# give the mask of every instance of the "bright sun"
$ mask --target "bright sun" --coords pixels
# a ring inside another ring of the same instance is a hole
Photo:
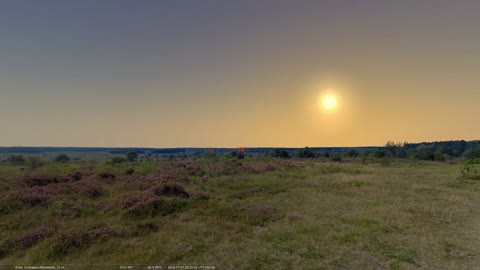
[[[324,108],[328,110],[332,110],[336,108],[337,104],[337,100],[335,96],[332,95],[328,95],[324,97],[323,100],[322,104]]]

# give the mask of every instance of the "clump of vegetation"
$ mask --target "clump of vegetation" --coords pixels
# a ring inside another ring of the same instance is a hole
[[[220,163],[219,165],[220,157],[213,151],[215,150],[208,150],[205,154],[202,160],[202,164],[203,170],[208,176],[216,176],[219,172],[221,168],[220,167]]]
[[[345,156],[351,158],[355,158],[359,156],[360,155],[356,150],[352,149],[350,150],[348,150],[345,154]]]
[[[480,164],[480,158],[471,158],[473,159],[469,159],[465,160],[465,164],[471,165],[476,164]]]
[[[475,167],[471,165],[468,165],[464,167],[461,172],[461,178],[464,179],[476,180],[480,180],[480,174],[476,167]]]
[[[11,156],[7,157],[6,162],[11,164],[14,165],[24,165],[26,162],[26,160],[24,156],[20,155],[9,155]]]
[[[128,162],[133,162],[137,160],[138,158],[138,154],[135,152],[131,151],[127,153],[126,156],[126,160],[130,161]]]
[[[25,185],[30,186],[28,187],[39,186],[45,186],[54,183],[68,182],[69,178],[67,177],[53,176],[37,175],[33,175],[35,176],[30,176],[25,178],[24,181]]]
[[[54,196],[56,196],[58,193],[54,188],[46,186],[34,186],[34,187],[22,190],[20,194],[21,194],[21,201],[30,206],[47,206],[48,202],[52,201]]]
[[[163,216],[171,214],[176,212],[185,207],[189,203],[185,200],[177,199],[167,200],[163,198],[157,197],[152,198],[144,199],[140,199],[135,203],[127,209],[126,214],[131,217],[140,218],[152,217],[158,215]]]
[[[108,163],[108,164],[113,165],[124,163],[128,160],[127,159],[123,157],[112,157]]]
[[[342,159],[341,155],[338,154],[334,154],[331,158],[332,161],[337,162],[341,162],[342,160]]]
[[[75,172],[71,174],[70,174],[67,176],[72,178],[71,179],[75,180],[73,181],[78,181],[82,179],[83,175],[81,172],[77,171],[78,172]]]
[[[54,161],[60,163],[66,163],[70,161],[70,157],[68,155],[64,154],[59,154],[55,157]]]
[[[98,175],[101,179],[108,180],[112,181],[116,179],[116,178],[115,174],[108,172],[103,172]]]
[[[285,158],[290,158],[289,152],[285,150],[278,148],[274,148],[267,154],[275,158],[282,158],[287,159]]]
[[[184,189],[183,187],[177,184],[173,183],[169,183],[153,187],[151,191],[152,191],[152,193],[158,196],[172,196],[176,197],[189,198],[190,196]]]
[[[46,226],[46,225],[42,225],[40,226],[35,228],[29,231],[23,233],[19,235],[15,238],[16,246],[20,248],[21,249],[25,249],[29,248],[33,246],[40,241],[49,236],[52,234],[52,229]]]
[[[79,183],[74,186],[77,193],[88,198],[94,199],[104,195],[105,193],[106,195],[106,190],[98,185],[94,185],[89,183]]]
[[[45,161],[42,159],[41,158],[32,156],[33,157],[28,157],[27,161],[26,162],[29,168],[33,170],[34,170],[44,165],[45,165]]]
[[[83,250],[91,246],[92,242],[92,238],[88,231],[84,231],[81,229],[76,229],[72,228],[70,229],[65,229],[57,232],[53,238],[49,240],[50,243],[46,251],[49,258],[56,259],[62,258],[75,251]]]
[[[308,147],[303,148],[305,149],[301,149],[301,150],[297,152],[296,156],[300,158],[315,158],[315,153],[311,152],[313,151]]]

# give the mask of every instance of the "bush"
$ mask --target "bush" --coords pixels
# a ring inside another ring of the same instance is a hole
[[[24,156],[20,155],[10,155],[6,160],[6,162],[11,164],[14,165],[22,165],[26,163]]]
[[[127,209],[127,215],[139,218],[152,217],[156,215],[160,215],[164,216],[176,212],[185,207],[188,203],[187,201],[183,200],[176,199],[172,200],[166,200],[156,197],[158,198],[152,198],[147,200],[143,199],[136,203],[134,205]]]
[[[469,159],[465,161],[465,164],[470,164],[468,165],[476,164],[480,164],[480,158],[472,158],[474,159]]]
[[[132,152],[128,152],[126,155],[126,159],[130,162],[133,162],[137,160],[138,158],[138,154],[136,152],[130,151]]]
[[[30,248],[40,241],[48,236],[52,233],[51,229],[44,225],[41,226],[36,228],[30,231],[23,233],[16,237],[16,243],[19,248],[24,249]]]
[[[351,158],[355,158],[359,156],[360,155],[356,150],[350,149],[352,150],[348,150],[345,154],[345,156]]]
[[[341,162],[342,160],[341,156],[338,154],[334,154],[331,159],[333,160],[331,161],[337,162]]]
[[[92,199],[98,198],[106,193],[106,190],[96,185],[82,183],[78,183],[78,184],[74,186],[76,187],[75,191],[82,195]]]
[[[65,163],[71,160],[70,159],[66,154],[60,154],[56,156],[54,160],[56,162],[61,163]]]
[[[288,151],[277,148],[276,148],[272,150],[271,151],[270,155],[273,157],[278,158],[289,158],[290,156],[289,157],[289,153]]]
[[[386,152],[380,149],[378,149],[376,150],[371,152],[372,156],[376,158],[381,158],[385,157],[386,154],[384,153]]]
[[[27,164],[30,169],[34,170],[38,168],[39,167],[43,166],[45,163],[45,161],[38,157],[29,157],[27,160]]]
[[[31,188],[22,190],[20,194],[21,194],[22,199],[21,197],[22,202],[28,205],[33,206],[47,206],[48,202],[52,201],[54,196],[58,194],[57,193],[53,188],[46,186],[36,186]]]
[[[86,232],[69,230],[70,231],[62,231],[55,236],[50,242],[49,247],[47,251],[48,253],[48,257],[55,258],[60,258],[66,256],[72,252],[76,250],[82,250],[90,246],[92,242],[92,240],[89,233]]]
[[[468,159],[473,159],[480,158],[480,146],[477,146],[477,147],[470,149],[466,150],[464,154],[463,155]]]
[[[174,196],[178,197],[189,198],[190,196],[184,189],[182,186],[173,183],[167,184],[166,184],[152,188],[153,195],[154,194],[158,196]]]
[[[300,158],[314,158],[315,156],[315,155],[311,150],[309,147],[306,147],[303,149],[298,152],[297,152],[296,156]]]
[[[127,159],[123,157],[114,157],[107,163],[111,165],[112,165],[124,163],[128,160]]]

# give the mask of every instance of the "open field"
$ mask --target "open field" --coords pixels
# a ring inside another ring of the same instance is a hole
[[[110,165],[98,161],[90,162],[49,163],[34,170],[18,166],[0,165],[0,265],[53,263],[74,264],[119,263],[200,264],[215,265],[220,269],[267,269],[297,267],[304,269],[480,269],[480,181],[460,173],[466,165],[435,162],[396,161],[386,162],[352,160],[340,163],[317,159],[277,159],[256,157],[240,160],[229,158],[212,159],[199,158],[135,162]]]

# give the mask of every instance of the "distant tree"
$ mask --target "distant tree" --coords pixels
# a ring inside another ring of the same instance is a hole
[[[328,151],[326,152],[322,155],[326,158],[330,158],[330,155]]]
[[[381,158],[385,157],[385,153],[382,149],[378,149],[373,151],[372,150],[371,155],[376,158]]]
[[[338,154],[334,154],[332,157],[332,161],[337,162],[341,162],[342,160],[341,156]]]
[[[350,158],[355,158],[359,156],[360,155],[356,150],[352,149],[350,150],[349,150],[345,153],[345,157],[346,156]]]
[[[388,141],[384,147],[384,151],[386,155],[391,157],[398,158],[405,158],[408,156],[407,153],[406,149],[408,144],[408,142],[398,142],[396,143],[392,141]]]
[[[423,160],[434,160],[435,158],[435,145],[433,144],[422,144],[416,148],[416,158]]]
[[[480,158],[480,146],[475,146],[477,147],[473,147],[465,151],[463,155],[464,155],[465,158],[470,159]]]
[[[25,157],[21,155],[10,155],[6,160],[6,162],[11,164],[14,165],[22,165],[26,163]]]
[[[305,148],[300,150],[300,151],[297,152],[296,156],[300,158],[314,158],[315,156],[315,155],[311,150],[309,147],[305,147]]]
[[[138,154],[135,152],[131,151],[126,154],[126,158],[129,162],[133,162],[137,160],[138,158]]]
[[[66,154],[59,154],[55,157],[54,161],[60,163],[65,163],[71,160],[70,159]]]
[[[271,156],[277,158],[289,158],[290,156],[288,151],[282,149],[276,148],[275,148],[271,150],[270,153]]]
[[[46,162],[42,159],[38,157],[32,157],[28,157],[28,158],[26,162],[29,168],[33,170],[34,170],[44,165],[45,163]]]
[[[434,160],[439,161],[444,161],[445,159],[445,157],[441,150],[440,149],[434,152]]]

